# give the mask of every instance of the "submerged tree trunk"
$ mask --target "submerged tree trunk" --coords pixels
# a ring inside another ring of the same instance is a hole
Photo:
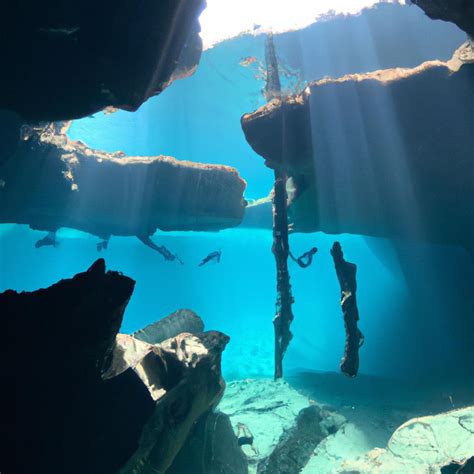
[[[344,319],[346,335],[346,339],[345,352],[342,360],[340,366],[341,371],[346,375],[354,378],[357,374],[359,366],[359,349],[363,343],[364,337],[358,327],[359,314],[357,305],[356,294],[357,289],[356,276],[357,266],[353,263],[347,262],[344,258],[342,248],[339,242],[334,242],[331,252],[334,262],[337,276],[341,290],[341,303]]]
[[[290,278],[288,268],[289,245],[288,240],[287,195],[286,189],[287,179],[286,171],[283,167],[274,169],[275,177],[273,200],[273,245],[272,250],[275,257],[277,270],[277,290],[276,313],[273,321],[275,338],[275,364],[274,379],[283,377],[283,357],[292,338],[290,326],[293,319],[292,308],[293,298],[291,292]],[[265,94],[267,101],[281,97],[281,87],[277,62],[272,35],[269,33],[265,46],[265,55],[267,71]],[[279,140],[285,137],[274,137]]]
[[[289,253],[288,234],[287,211],[286,174],[275,170],[275,178],[273,202],[273,245],[272,250],[275,257],[277,269],[277,292],[276,313],[273,321],[275,337],[275,370],[274,375],[275,379],[283,377],[283,369],[282,364],[284,355],[292,338],[292,334],[290,330],[290,326],[293,319],[292,307],[293,299],[291,292],[290,276],[288,270],[288,257]]]

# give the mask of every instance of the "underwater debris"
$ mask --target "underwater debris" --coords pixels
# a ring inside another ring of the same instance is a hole
[[[293,256],[293,254],[289,250],[289,255],[294,262],[298,264],[301,268],[306,268],[311,265],[313,260],[313,256],[318,252],[318,250],[315,246],[308,251],[302,254],[301,256],[297,258]]]
[[[364,337],[357,325],[359,318],[356,296],[357,287],[356,278],[357,265],[347,262],[344,258],[342,248],[339,242],[335,242],[331,250],[331,254],[333,258],[337,276],[341,290],[341,305],[344,317],[346,340],[344,355],[340,365],[341,372],[350,377],[356,377],[359,367],[359,349],[362,345],[364,341]]]
[[[290,326],[293,319],[292,306],[294,301],[291,291],[290,277],[288,267],[289,244],[288,239],[287,192],[287,178],[286,171],[281,167],[274,167],[274,183],[272,201],[273,227],[273,240],[272,251],[274,255],[277,269],[277,289],[276,312],[273,320],[275,344],[275,361],[274,376],[275,380],[283,377],[283,358],[293,336],[290,330]],[[267,100],[272,100],[281,95],[281,87],[277,60],[273,40],[273,36],[270,32],[265,39],[265,56],[267,71],[266,77],[265,96]],[[276,134],[273,139],[280,135]]]
[[[266,458],[259,462],[257,470],[257,474],[297,474],[305,467],[318,444],[330,434],[335,433],[342,425],[337,418],[329,417],[317,404],[313,404],[300,411],[295,421],[295,425],[282,434],[278,443],[271,454]]]
[[[182,333],[198,334],[204,331],[204,324],[202,320],[194,311],[187,309],[179,309],[173,313],[131,334],[133,337],[142,341],[152,344],[158,344],[169,338],[174,337]]]
[[[198,265],[200,267],[206,264],[211,261],[213,261],[216,263],[220,263],[220,262],[222,251],[220,250],[209,253]]]

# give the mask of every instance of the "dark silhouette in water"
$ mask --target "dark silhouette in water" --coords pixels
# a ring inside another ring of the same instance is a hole
[[[362,345],[364,341],[364,336],[358,327],[359,314],[357,304],[356,293],[357,289],[356,274],[357,267],[354,263],[348,262],[344,259],[343,251],[340,243],[336,241],[333,245],[331,252],[334,262],[335,268],[341,291],[341,298],[340,303],[342,308],[344,319],[346,335],[346,343],[344,356],[339,367],[346,376],[353,377],[357,375],[359,367],[359,349]]]
[[[146,236],[142,237],[138,237],[141,242],[145,244],[145,245],[158,252],[168,261],[173,261],[177,260],[180,264],[184,264],[184,262],[180,259],[178,255],[175,254],[170,251],[164,246],[159,246],[154,243],[149,236]]]
[[[306,268],[312,264],[313,257],[318,251],[318,250],[315,246],[308,251],[303,254],[298,258],[295,258],[291,252],[292,251],[289,251],[289,255],[293,261],[298,264],[301,268]]]
[[[206,264],[211,261],[215,261],[216,263],[220,263],[220,260],[222,252],[223,251],[219,250],[211,253],[207,256],[201,261],[198,266],[200,267]]]
[[[105,236],[107,237],[102,237],[102,239],[101,241],[97,243],[96,248],[97,246],[97,251],[99,252],[103,250],[107,250],[110,237],[111,236]]]
[[[249,445],[255,454],[255,455],[259,455],[259,451],[254,445],[254,437],[248,427],[243,423],[239,422],[237,425],[237,433],[238,445],[241,446],[245,445]]]
[[[35,243],[35,248],[40,248],[46,246],[51,246],[55,247],[55,248],[59,246],[59,243],[56,238],[56,232],[54,231],[52,232],[48,232],[48,234],[43,238],[39,240]]]

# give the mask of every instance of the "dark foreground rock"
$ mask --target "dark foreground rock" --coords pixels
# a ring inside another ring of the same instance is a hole
[[[166,474],[248,474],[248,461],[239,444],[228,416],[222,412],[208,413],[197,423],[187,441]]]
[[[303,93],[282,100],[276,99],[254,112],[243,116],[242,125],[247,141],[271,168],[284,168],[291,177],[289,197],[289,218],[293,224],[293,230],[302,232],[351,233],[390,238],[403,237],[439,243],[462,244],[469,248],[474,237],[474,212],[471,204],[474,200],[474,162],[470,158],[474,152],[472,137],[474,117],[474,64],[468,64],[472,59],[472,47],[467,43],[456,52],[452,60],[447,63],[436,61],[425,63],[413,69],[395,69],[350,75],[337,79],[327,79],[312,83]],[[249,219],[249,225],[255,225],[256,208],[252,208],[254,219]]]
[[[452,22],[472,37],[474,37],[474,3],[470,1],[460,0],[411,0],[412,3],[422,8],[429,17],[433,19],[437,19]]]
[[[86,116],[109,106],[135,111],[148,97],[158,94],[175,79],[193,72],[199,61],[202,48],[198,18],[205,5],[205,0],[190,0],[182,3],[172,0],[143,0],[138,2],[118,0],[84,0],[78,3],[72,3],[66,0],[52,0],[45,2],[28,1],[13,3],[2,13],[2,33],[5,40],[1,42],[2,72],[0,79],[0,107],[17,112],[26,120],[63,120]]]
[[[124,310],[134,288],[134,281],[116,272],[106,272],[104,260],[98,260],[89,270],[42,290],[19,293],[8,290],[0,295],[0,315],[2,324],[3,346],[1,365],[1,387],[0,472],[5,473],[76,473],[165,472],[185,442],[194,424],[217,404],[225,389],[220,373],[220,356],[229,338],[219,332],[209,332],[196,335],[184,334],[168,340],[159,345],[152,345],[118,333]]]
[[[271,474],[275,473],[284,474],[298,474],[308,462],[318,444],[329,435],[335,433],[339,428],[339,423],[334,419],[330,417],[318,405],[312,405],[301,410],[296,418],[295,425],[291,428],[283,433],[277,445],[272,453],[258,464],[257,474]]]
[[[0,168],[0,223],[12,223],[29,224],[32,229],[54,231],[61,227],[69,227],[107,238],[111,235],[136,236],[142,238],[153,235],[156,230],[217,230],[238,225],[243,217],[245,205],[243,194],[246,185],[234,168],[224,166],[193,163],[164,156],[148,157],[127,157],[122,153],[108,153],[91,149],[82,143],[69,140],[65,134],[66,126],[55,125],[40,129],[24,129],[24,137],[10,159]]]

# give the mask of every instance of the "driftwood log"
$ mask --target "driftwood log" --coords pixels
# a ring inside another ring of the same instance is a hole
[[[340,365],[341,372],[350,377],[356,377],[359,367],[359,349],[364,340],[364,336],[358,328],[359,315],[356,297],[357,286],[356,279],[356,273],[357,267],[355,264],[348,262],[344,259],[342,248],[339,242],[334,242],[331,252],[334,262],[337,276],[341,290],[341,306],[343,312],[346,336],[346,344],[343,358]]]

